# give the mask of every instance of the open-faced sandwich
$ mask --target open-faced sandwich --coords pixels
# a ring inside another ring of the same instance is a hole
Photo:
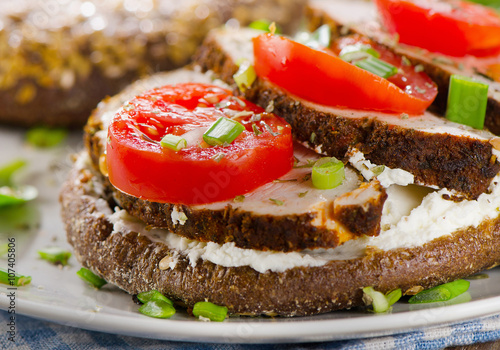
[[[363,292],[368,287],[385,294],[398,289],[408,294],[465,277],[500,263],[500,171],[498,138],[489,132],[451,121],[427,111],[439,91],[433,81],[398,54],[362,35],[330,39],[330,28],[323,27],[319,31],[290,38],[251,29],[212,30],[195,57],[196,68],[156,74],[139,81],[100,104],[85,126],[85,151],[80,154],[61,192],[62,214],[70,242],[80,263],[97,275],[133,295],[155,290],[190,309],[202,300],[226,307],[232,315],[310,315],[363,305]]]
[[[305,0],[265,0],[235,1],[219,0],[201,1],[139,0],[135,1],[113,0],[38,1],[28,0],[1,0],[0,8],[0,103],[3,107],[0,111],[0,123],[24,126],[44,125],[83,127],[90,113],[101,99],[118,92],[131,82],[142,76],[156,72],[180,67],[186,64],[208,31],[231,20],[229,24],[234,26],[245,25],[265,15],[281,24],[285,30],[293,30]]]

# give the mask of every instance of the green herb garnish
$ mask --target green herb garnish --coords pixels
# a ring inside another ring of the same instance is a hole
[[[26,134],[26,139],[28,143],[35,147],[40,148],[48,148],[57,146],[65,140],[67,136],[68,132],[66,129],[41,127],[37,127],[29,130]]]
[[[153,291],[143,292],[138,294],[137,296],[138,300],[142,302],[142,303],[146,303],[150,301],[160,301],[173,305],[173,302],[168,298],[163,295],[163,294],[156,290],[151,290]]]
[[[214,304],[210,302],[197,302],[194,306],[192,311],[193,315],[199,318],[202,317],[206,318],[212,321],[223,322],[227,316],[228,308],[224,306],[219,306]]]
[[[0,268],[0,283],[12,286],[23,286],[31,283],[32,278],[29,276],[20,275],[12,272],[10,274],[7,270]]]
[[[340,161],[334,157],[324,157],[317,161],[314,165],[312,171],[312,180],[313,186],[319,189],[331,189],[336,187],[340,185],[344,179],[345,175],[344,164]]]
[[[25,166],[27,165],[26,161],[21,159],[17,159],[7,164],[0,168],[0,187],[3,186],[11,186],[13,183],[12,178],[14,173]]]
[[[339,54],[339,58],[345,61],[350,62],[356,61],[361,59],[365,59],[371,57],[380,58],[380,53],[374,49],[369,45],[349,45],[344,47]]]
[[[446,118],[454,122],[470,126],[477,129],[483,129],[485,117],[488,98],[488,85],[463,76],[456,75],[452,75],[450,80]]]
[[[354,65],[365,70],[370,72],[376,75],[386,79],[398,73],[398,69],[394,66],[375,57],[368,57],[370,58],[363,59],[355,62]]]
[[[173,316],[176,312],[174,306],[168,303],[168,302],[156,300],[152,300],[147,302],[139,307],[138,311],[143,314],[150,317],[159,318],[169,318]]]
[[[446,301],[450,300],[466,292],[469,288],[471,282],[461,279],[455,281],[437,286],[420,292],[410,298],[408,302],[412,304],[428,303]]]
[[[270,26],[275,22],[271,22],[267,20],[261,19],[263,20],[257,20],[252,22],[247,26],[253,29],[260,30],[267,32],[271,32]],[[275,24],[276,27],[274,31],[275,34],[281,34],[282,32],[281,28],[277,25]]]
[[[4,207],[22,204],[35,199],[38,195],[38,190],[33,186],[26,185],[17,187],[12,187],[6,186],[0,187],[0,207]]]
[[[276,205],[280,206],[284,205],[284,202],[281,200],[270,198],[268,199]]]
[[[164,136],[160,142],[161,146],[170,149],[174,151],[178,151],[186,147],[187,145],[187,141],[183,138],[179,136],[171,134],[168,134]]]
[[[305,32],[301,32],[295,36],[294,40],[300,43],[310,47],[314,49],[327,48],[330,46],[331,40],[331,29],[329,25],[325,24],[321,26],[316,30],[312,33]]]
[[[240,123],[234,120],[224,117],[220,117],[216,122],[212,124],[208,130],[203,134],[203,140],[208,144],[212,146],[218,146],[232,143],[246,128]]]
[[[373,311],[376,313],[382,313],[388,311],[392,305],[400,299],[402,295],[401,289],[397,289],[390,292],[384,295],[384,294],[375,290],[372,286],[363,288],[363,299],[366,305],[372,305]]]
[[[78,276],[83,280],[92,286],[98,289],[99,289],[107,283],[105,280],[98,276],[88,269],[82,267],[77,273]]]
[[[70,252],[58,247],[49,247],[38,251],[38,253],[42,259],[43,259],[55,264],[60,264],[64,266],[67,265],[68,261],[71,256]]]
[[[238,87],[240,91],[244,92],[246,89],[250,88],[257,77],[254,68],[248,60],[244,60],[239,66],[238,70],[233,76],[233,78]]]

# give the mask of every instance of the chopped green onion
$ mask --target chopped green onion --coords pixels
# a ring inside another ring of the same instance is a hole
[[[153,291],[143,292],[138,294],[137,296],[138,300],[142,302],[142,303],[146,303],[150,301],[160,301],[173,305],[173,302],[158,291],[156,290],[151,290]]]
[[[172,317],[175,313],[175,309],[172,305],[167,302],[162,301],[158,300],[153,300],[147,302],[139,307],[138,311],[143,314],[150,317],[161,318],[168,318]]]
[[[71,256],[71,253],[61,248],[57,247],[49,247],[38,251],[39,254],[41,258],[55,264],[60,264],[64,266],[68,264],[68,260]]]
[[[267,32],[270,32],[270,26],[274,23],[267,20],[257,20],[252,22],[248,25],[248,26],[253,29],[260,30]],[[282,32],[281,28],[280,27],[276,25],[275,34],[281,34]]]
[[[445,301],[450,300],[466,292],[469,288],[471,282],[461,279],[455,281],[437,286],[420,292],[410,298],[408,302],[412,304],[428,303],[435,302]]]
[[[68,132],[67,130],[58,128],[37,127],[29,130],[26,134],[26,138],[27,142],[33,146],[40,148],[47,148],[54,147],[58,145],[66,139]]]
[[[248,60],[244,60],[239,66],[238,71],[232,76],[239,89],[242,92],[251,87],[251,86],[257,77],[254,68]]]
[[[242,124],[234,120],[228,118],[220,117],[215,123],[211,125],[209,129],[203,134],[203,140],[208,144],[212,146],[223,145],[226,143],[229,144],[233,142],[245,129]]]
[[[345,61],[350,62],[371,57],[380,58],[380,53],[374,49],[369,45],[349,45],[344,47],[339,54],[340,58]]]
[[[11,186],[12,184],[12,178],[14,173],[18,170],[22,168],[27,164],[25,160],[19,159],[11,162],[1,168],[0,169],[0,186]]]
[[[105,280],[96,275],[91,271],[87,269],[82,267],[77,273],[78,276],[83,280],[88,283],[92,286],[98,289],[99,289],[107,283]]]
[[[302,198],[306,196],[309,191],[304,191],[306,192],[302,192],[297,195],[301,198]]]
[[[202,317],[210,319],[212,321],[222,322],[226,318],[228,310],[226,306],[219,306],[214,304],[210,302],[197,302],[194,306],[192,312],[194,316],[198,317]]]
[[[325,24],[321,26],[316,30],[312,33],[305,32],[301,32],[295,36],[294,40],[300,43],[310,47],[314,49],[327,48],[330,46],[331,40],[331,29],[329,25]]]
[[[402,297],[402,292],[400,288],[396,289],[387,293],[386,294],[385,296],[388,301],[389,305],[391,306],[395,303]]]
[[[314,165],[312,171],[312,180],[313,186],[319,189],[331,189],[336,187],[340,185],[344,179],[345,175],[344,164],[340,161],[334,157],[324,157],[317,161]]]
[[[366,305],[372,305],[374,312],[379,313],[385,312],[390,309],[390,305],[388,300],[384,294],[373,289],[373,287],[364,287],[363,290],[363,300]]]
[[[68,261],[72,254],[70,252],[59,247],[49,247],[38,251],[39,254],[41,258],[50,262],[55,263],[59,263],[63,265],[67,265]]]
[[[0,232],[18,231],[25,231],[33,229],[40,226],[40,212],[38,206],[33,203],[26,203],[22,205],[11,206],[7,206],[1,207],[0,214]]]
[[[0,268],[0,283],[12,286],[22,286],[26,285],[30,283],[32,279],[31,276],[25,276],[17,274],[13,272],[8,272],[7,270]]]
[[[14,187],[10,187],[6,186],[0,187],[0,207],[4,207],[22,204],[34,199],[38,196],[38,191],[34,186],[24,185],[26,186]]]
[[[353,64],[356,66],[372,73],[386,79],[398,73],[398,68],[375,57],[370,57],[365,59],[358,61]]]
[[[170,134],[168,134],[164,136],[160,142],[161,146],[175,151],[179,151],[187,146],[187,141],[183,138],[179,136]]]
[[[484,122],[488,97],[488,90],[489,86],[464,76],[456,75],[452,75],[450,80],[446,118],[454,122],[470,126],[477,129],[482,129],[484,125]]]

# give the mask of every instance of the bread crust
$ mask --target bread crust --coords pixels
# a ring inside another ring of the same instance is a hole
[[[100,183],[104,179],[89,167],[85,168],[74,167],[61,191],[62,216],[69,242],[74,248],[75,256],[80,263],[111,283],[132,294],[155,289],[191,308],[198,301],[208,300],[216,304],[228,306],[230,314],[296,316],[310,315],[363,305],[361,288],[371,286],[383,293],[400,287],[405,292],[416,286],[427,288],[456,279],[462,278],[498,264],[500,260],[500,217],[485,220],[476,228],[470,227],[436,239],[422,246],[384,251],[367,248],[364,256],[356,259],[331,261],[321,267],[298,267],[279,272],[260,273],[247,266],[239,267],[224,267],[201,259],[193,266],[187,257],[179,254],[175,268],[159,269],[160,260],[178,254],[164,243],[151,241],[148,237],[134,233],[115,231],[107,216],[114,204],[109,193],[97,194],[92,183]],[[104,211],[103,203],[110,207]]]

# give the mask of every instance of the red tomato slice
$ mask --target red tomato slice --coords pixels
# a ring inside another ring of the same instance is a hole
[[[439,1],[431,0],[375,0],[383,22],[390,33],[397,33],[401,43],[424,48],[430,51],[458,57],[464,56],[468,54],[479,56],[484,56],[497,53],[500,46],[500,17],[492,8],[464,1],[454,0]]]
[[[359,35],[352,35],[339,38],[333,42],[331,48],[334,53],[339,55],[343,48],[347,46],[359,44],[364,45],[369,45],[380,54],[380,59],[394,66],[398,67],[398,73],[386,79],[406,92],[419,99],[426,101],[432,101],[436,98],[438,91],[437,85],[429,78],[425,72],[416,72],[415,67],[408,63],[404,63],[402,58],[386,48],[367,38]]]
[[[117,188],[130,195],[151,201],[181,204],[201,204],[231,199],[254,189],[287,173],[293,166],[293,148],[290,125],[280,118],[247,101],[235,98],[229,91],[216,86],[190,83],[163,87],[151,90],[132,100],[115,115],[109,127],[106,158],[110,182]],[[202,135],[211,124],[221,116],[232,117],[244,125],[245,129],[230,145],[210,147],[202,142]],[[189,146],[177,152],[160,146],[160,140],[167,134],[183,135]],[[254,132],[253,123],[262,133],[258,135]]]
[[[257,75],[266,79],[299,97],[319,104],[336,107],[410,114],[415,115],[422,114],[432,102],[433,98],[421,98],[407,93],[387,80],[342,60],[330,52],[315,50],[284,37],[267,34],[263,34],[253,39],[255,60],[254,67]]]

